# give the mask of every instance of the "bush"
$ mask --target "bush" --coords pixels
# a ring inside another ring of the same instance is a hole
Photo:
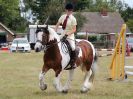
[[[88,36],[88,41],[92,42],[96,42],[97,40],[97,36]]]
[[[83,25],[86,21],[86,18],[79,12],[77,12],[73,15],[76,17],[77,21],[77,32],[80,31]]]

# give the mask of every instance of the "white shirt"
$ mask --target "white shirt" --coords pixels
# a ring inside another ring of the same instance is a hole
[[[61,35],[64,36],[66,32],[72,31],[73,27],[73,26],[77,25],[77,22],[75,17],[71,14],[72,15],[69,15],[66,26],[66,28]],[[61,16],[58,21],[59,23],[63,24],[63,23],[66,18],[67,14],[65,14]],[[68,38],[73,39],[74,39],[74,33],[72,33],[72,34],[68,36]]]

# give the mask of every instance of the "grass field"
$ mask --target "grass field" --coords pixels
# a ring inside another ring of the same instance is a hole
[[[68,94],[64,94],[56,92],[55,88],[53,86],[54,73],[51,69],[46,75],[46,81],[48,85],[48,89],[45,91],[41,91],[39,88],[38,84],[39,80],[38,79],[38,75],[42,67],[43,61],[42,62],[43,53],[33,53],[35,52],[29,53],[14,53],[0,52],[0,99],[133,99],[133,82],[129,81],[130,82],[112,81],[105,80],[109,77],[109,68],[111,60],[111,56],[104,57],[100,57],[98,61],[98,68],[96,78],[94,82],[94,85],[91,91],[85,94],[80,94],[80,90],[84,75],[82,71],[78,68],[75,70],[74,79],[72,83],[72,86]],[[63,75],[62,76],[62,83],[64,83],[66,79],[67,75],[67,71],[64,71]],[[133,65],[133,58],[128,58],[126,62],[129,65]]]

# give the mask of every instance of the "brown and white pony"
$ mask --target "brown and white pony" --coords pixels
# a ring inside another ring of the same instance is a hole
[[[74,71],[75,69],[68,70],[69,72],[68,80],[67,81],[64,87],[63,88],[60,81],[60,77],[61,73],[65,68],[68,64],[70,60],[70,54],[65,51],[63,51],[62,46],[62,44],[59,36],[55,31],[55,30],[47,26],[45,27],[37,28],[36,32],[38,36],[36,37],[41,37],[43,38],[38,38],[36,39],[41,40],[40,44],[41,43],[46,46],[46,48],[45,53],[43,58],[44,62],[44,64],[41,71],[39,75],[39,85],[41,90],[46,90],[47,88],[47,86],[45,82],[44,77],[47,72],[49,69],[53,69],[55,71],[55,75],[54,86],[58,92],[62,92],[67,93],[70,87],[70,84],[73,78]],[[78,45],[80,50],[79,51],[78,58],[76,62],[77,67],[80,66],[85,73],[84,80],[81,90],[82,93],[89,91],[93,83],[95,73],[96,57],[96,53],[94,47],[89,41],[85,40],[78,40]],[[39,36],[40,35],[42,36]]]

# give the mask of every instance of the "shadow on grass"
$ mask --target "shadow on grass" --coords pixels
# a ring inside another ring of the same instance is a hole
[[[39,96],[37,95],[41,96],[39,95],[44,96],[55,96],[60,95],[58,96],[62,95],[60,96],[65,95],[72,95],[70,94],[77,95],[83,95],[81,94],[85,95],[79,91],[81,90],[75,89],[72,90],[69,90],[68,93],[62,93],[55,91],[57,90],[47,91],[40,91],[42,90],[34,92],[33,93],[33,94]],[[86,92],[86,94],[87,94],[87,93]]]

